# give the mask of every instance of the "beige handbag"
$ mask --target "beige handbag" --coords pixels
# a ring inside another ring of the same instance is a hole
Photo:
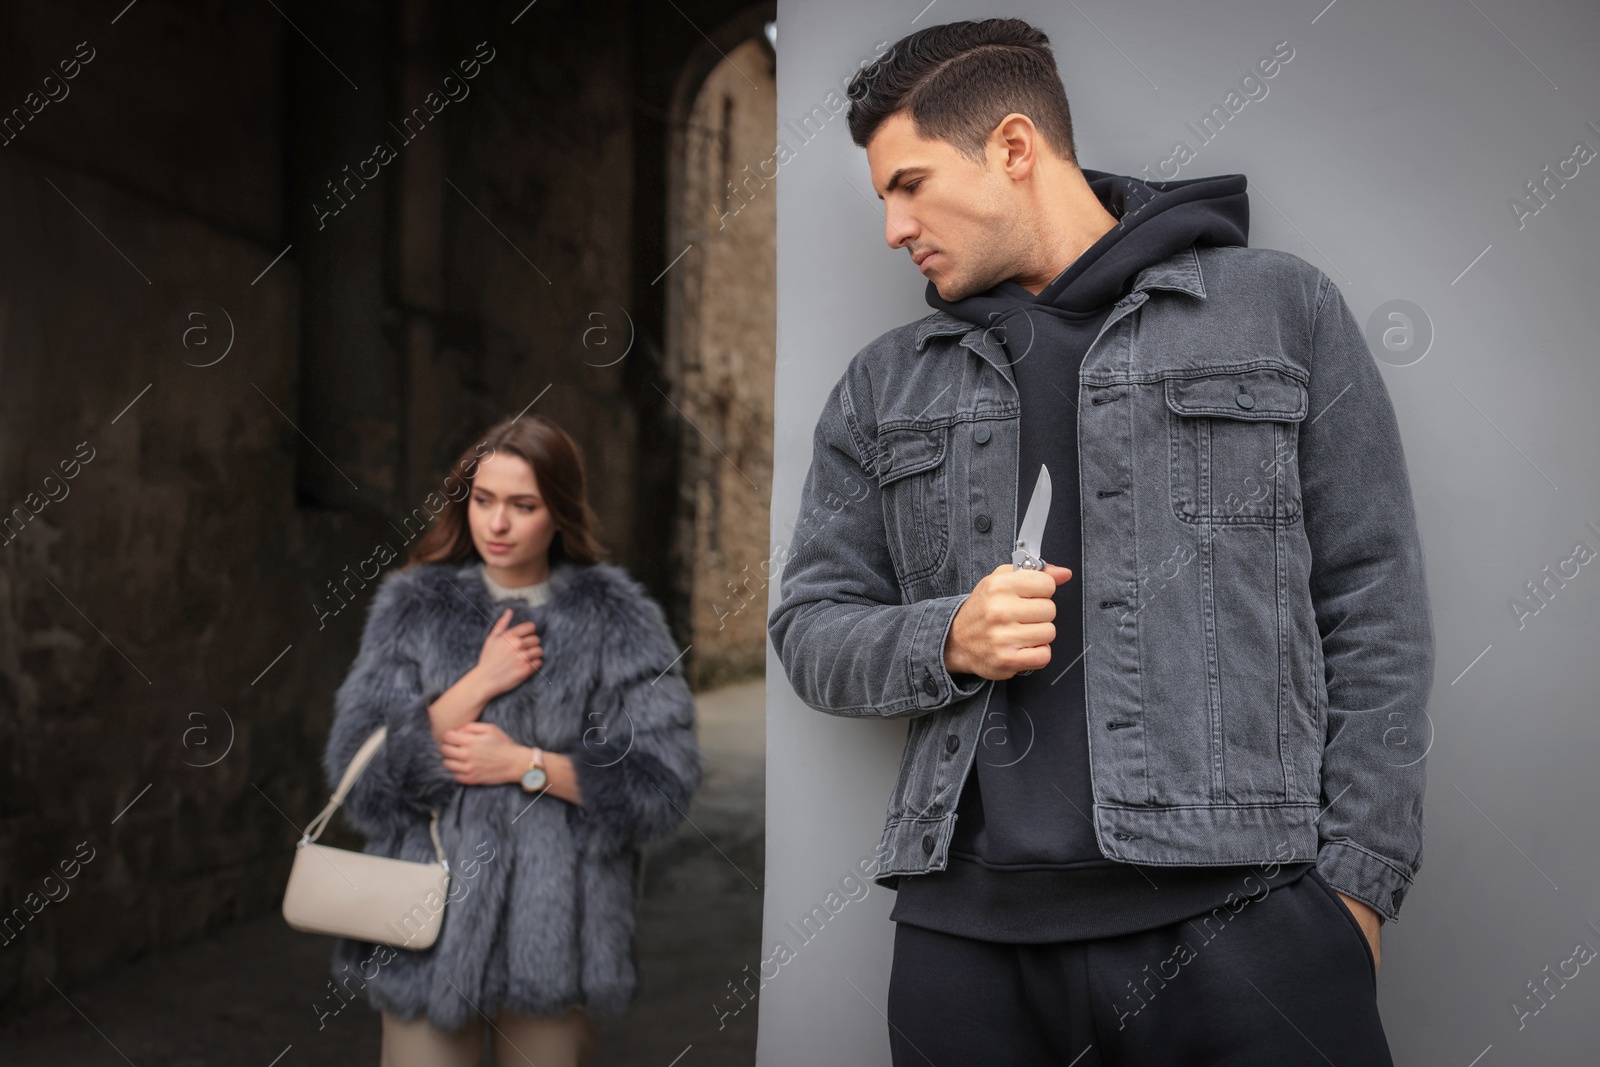
[[[327,823],[386,738],[386,727],[381,727],[358,749],[330,801],[307,828],[299,842],[283,903],[283,915],[290,926],[297,930],[417,950],[431,948],[438,936],[449,888],[450,870],[438,833],[439,814],[435,809],[429,826],[438,862],[413,862],[315,844]]]

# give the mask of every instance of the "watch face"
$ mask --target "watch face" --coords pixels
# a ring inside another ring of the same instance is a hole
[[[527,791],[532,792],[543,789],[547,783],[547,774],[542,768],[531,768],[523,774],[521,781],[522,788]]]

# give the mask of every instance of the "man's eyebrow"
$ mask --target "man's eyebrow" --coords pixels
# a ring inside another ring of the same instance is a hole
[[[892,173],[886,185],[885,191],[890,192],[894,191],[898,186],[903,176],[907,173],[914,170],[922,169],[920,165],[915,165],[899,168]],[[881,200],[885,197],[880,193],[877,197]]]

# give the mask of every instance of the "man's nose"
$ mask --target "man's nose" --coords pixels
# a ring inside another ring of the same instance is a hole
[[[902,248],[918,231],[916,225],[908,218],[891,207],[886,209],[886,224],[885,233],[886,241],[890,248]]]

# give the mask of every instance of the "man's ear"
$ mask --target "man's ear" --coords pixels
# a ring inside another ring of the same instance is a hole
[[[1025,180],[1037,162],[1040,144],[1039,135],[1031,119],[1019,113],[1011,113],[1003,118],[991,135],[991,140],[997,144],[1002,169],[1014,180]]]

